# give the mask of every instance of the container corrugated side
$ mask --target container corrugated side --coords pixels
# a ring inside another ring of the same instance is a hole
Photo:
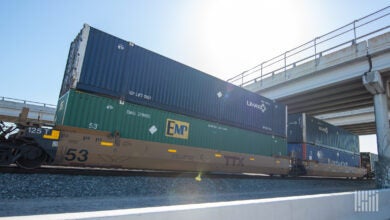
[[[316,144],[317,145],[333,147],[342,149],[354,152],[359,152],[359,140],[358,136],[351,133],[339,127],[330,124],[324,121],[315,118],[310,116],[306,116],[306,134],[307,142]]]
[[[305,126],[305,122],[302,120],[305,120],[305,118],[303,114],[290,114],[288,115],[287,132],[287,139],[289,143],[302,143],[306,142],[304,124]]]
[[[324,147],[303,143],[289,143],[287,149],[288,155],[293,156],[299,159],[308,160],[314,160],[320,163],[328,164],[332,164],[342,166],[347,166],[360,167],[360,155],[356,153],[347,152],[345,151],[332,149]]]
[[[306,144],[302,143],[288,143],[287,146],[287,152],[288,156],[299,159],[304,160],[306,159]]]
[[[288,109],[287,105],[281,103],[275,102],[274,103],[274,107],[272,119],[273,123],[273,131],[278,134],[284,134],[284,137],[287,137],[287,133],[288,113]]]
[[[122,105],[119,100],[103,97],[81,92],[71,90],[59,100],[57,111],[56,124],[112,132],[119,132],[121,137],[126,138],[181,145],[204,148],[226,151],[268,156],[277,155],[286,155],[287,151],[286,146],[287,146],[286,139],[274,136],[236,128],[173,113],[125,102]]]
[[[345,166],[350,166],[359,167],[360,163],[360,155],[356,153],[353,153],[344,151],[340,151],[323,147],[307,144],[306,147],[306,154],[308,159],[311,160],[315,160],[320,162],[318,163],[325,163],[338,165]]]
[[[61,97],[70,88],[81,90],[88,92],[114,97],[134,103],[211,121],[279,136],[286,137],[285,125],[283,121],[286,113],[281,104],[221,80],[195,69],[113,36],[86,25],[71,45],[78,48],[79,59],[69,57],[67,62],[74,65],[67,65],[61,92]],[[79,62],[70,62],[76,60]]]
[[[288,143],[308,143],[320,146],[332,148],[336,148],[345,150],[357,153],[359,150],[359,140],[358,136],[347,131],[339,127],[330,124],[326,122],[307,115],[303,113],[296,114],[290,114],[288,120]]]

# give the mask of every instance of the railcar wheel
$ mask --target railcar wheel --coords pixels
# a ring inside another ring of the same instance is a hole
[[[20,167],[26,169],[34,169],[40,167],[47,158],[47,156],[45,152],[37,146],[29,145],[28,148],[28,150],[24,151],[20,158],[17,159],[15,163]]]

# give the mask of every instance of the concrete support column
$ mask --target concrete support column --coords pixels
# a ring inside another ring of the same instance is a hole
[[[374,95],[375,116],[377,135],[377,140],[378,154],[379,160],[376,166],[376,179],[378,187],[383,188],[390,188],[390,134],[388,112],[388,106],[386,90],[386,86],[383,82],[381,75],[377,70],[373,72],[368,72],[363,75],[363,83],[367,90]]]

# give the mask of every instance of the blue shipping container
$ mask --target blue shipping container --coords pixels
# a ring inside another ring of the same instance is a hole
[[[339,127],[330,124],[326,122],[316,118],[309,116],[305,113],[289,114],[288,117],[288,143],[306,143],[324,147],[339,149],[356,153],[360,152],[359,151],[359,140],[358,136],[347,131]]]
[[[333,164],[343,166],[347,166],[360,167],[360,154],[356,153],[346,152],[348,151],[337,150],[305,143],[289,143],[287,149],[288,155],[304,160],[314,160],[320,163],[329,164]]]
[[[286,128],[287,114],[286,106],[282,104],[253,93],[207,74],[126,41],[105,33],[85,24],[81,31],[71,45],[62,85],[60,96],[66,93],[71,88],[105,96],[115,97],[122,100],[198,118],[278,136],[286,137]]]

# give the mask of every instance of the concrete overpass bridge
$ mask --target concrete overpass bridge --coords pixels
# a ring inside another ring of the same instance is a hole
[[[386,85],[390,77],[390,32],[388,32],[358,43],[354,43],[340,50],[324,55],[318,57],[310,61],[274,75],[258,80],[245,86],[248,89],[269,98],[277,100],[288,105],[289,113],[304,112],[329,121],[336,125],[340,125],[357,134],[375,134],[376,130],[374,125],[373,96],[366,88],[363,83],[363,76],[365,73],[378,71]],[[349,116],[349,121],[339,115],[345,116]]]
[[[359,135],[376,133],[373,105],[374,105],[373,96],[364,86],[362,78],[365,73],[378,71],[386,85],[390,77],[390,6],[389,6],[332,31],[262,63],[228,80],[237,85],[242,86],[251,91],[281,102],[288,105],[289,113],[305,112],[351,131]]]

